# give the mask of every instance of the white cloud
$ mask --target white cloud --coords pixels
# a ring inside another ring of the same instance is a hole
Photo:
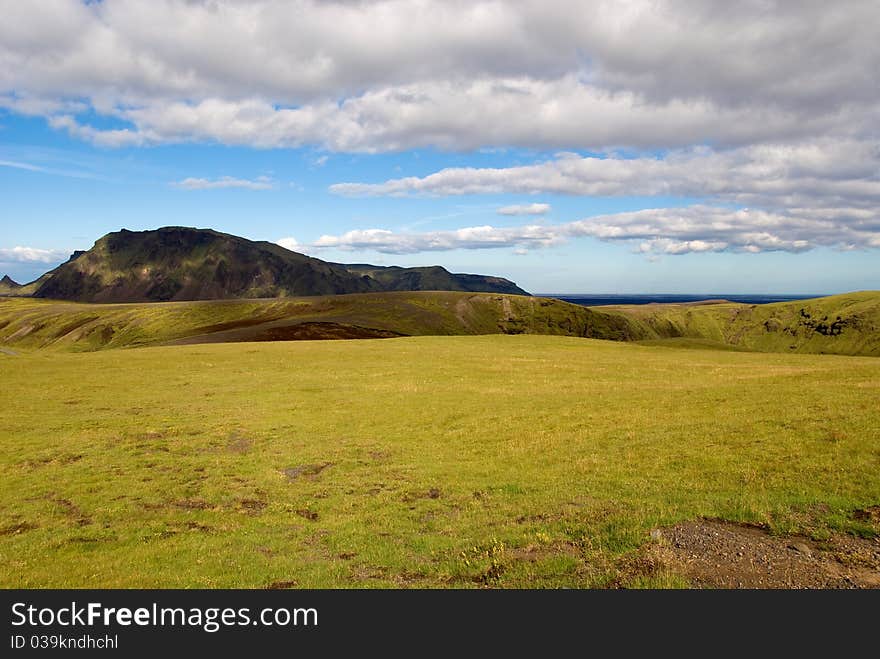
[[[513,193],[526,194],[547,193],[592,196],[670,195],[715,197],[738,203],[792,203],[799,199],[842,199],[874,206],[880,198],[880,140],[861,141],[821,139],[793,144],[768,144],[716,151],[703,147],[668,152],[664,157],[583,157],[569,153],[558,154],[555,159],[531,165],[503,168],[448,168],[424,177],[392,179],[379,184],[341,183],[330,186],[331,192],[352,196],[378,196],[490,194]]]
[[[699,212],[705,215],[708,205],[747,206],[753,210],[733,217],[747,225],[760,217],[785,218],[780,234],[749,241],[742,234],[731,240],[707,240],[701,235],[690,236],[683,244],[658,242],[673,236],[676,223],[670,220],[678,210],[651,211],[667,213],[667,221],[652,224],[643,237],[666,253],[734,248],[750,251],[776,249],[796,251],[815,244],[870,247],[880,235],[880,142],[873,140],[842,140],[822,139],[792,144],[765,144],[718,151],[703,147],[670,152],[663,157],[583,157],[566,152],[547,162],[508,168],[450,168],[422,177],[394,179],[378,184],[342,183],[330,187],[334,193],[350,195],[390,195],[532,194],[547,193],[589,196],[674,196],[704,199]],[[585,228],[586,234],[605,239],[616,238],[616,232],[633,232],[634,225],[620,225],[624,215],[617,215],[613,224],[603,226],[599,234],[595,221]],[[809,235],[806,244],[786,237],[802,231]],[[817,244],[815,232],[821,225],[828,227]],[[691,210],[682,215],[696,221]]]
[[[300,245],[296,239],[292,237],[286,237],[277,240],[275,243],[286,249],[293,251],[299,251]]]
[[[754,253],[768,251],[800,252],[822,246],[843,249],[860,249],[880,246],[877,223],[861,225],[847,217],[796,215],[755,210],[696,205],[682,208],[662,208],[604,215],[562,224],[513,227],[480,226],[455,230],[420,233],[395,232],[383,229],[374,229],[351,231],[339,236],[324,235],[311,246],[316,249],[331,248],[356,251],[370,250],[385,253],[396,254],[463,249],[513,248],[515,252],[558,245],[572,239],[588,237],[608,242],[631,243],[637,251],[645,253],[681,254],[699,252],[741,251]]]
[[[396,254],[406,254],[430,251],[445,251],[457,249],[485,249],[509,247],[516,245],[527,247],[547,247],[562,241],[562,236],[551,228],[539,226],[530,226],[511,228],[498,228],[487,225],[454,230],[419,233],[398,233],[382,229],[353,230],[339,236],[323,235],[311,246],[316,249],[333,248],[347,250],[371,250],[383,253]]]
[[[536,215],[542,215],[548,213],[551,209],[551,205],[544,203],[531,203],[533,204],[521,205],[510,205],[497,209],[497,214],[509,216]]]
[[[574,0],[526,0],[515,2],[447,0],[355,2],[319,2],[315,0],[156,0],[53,1],[51,12],[41,3],[2,0],[0,30],[0,104],[17,112],[46,116],[60,130],[107,147],[199,140],[259,146],[318,145],[331,151],[387,151],[423,146],[458,149],[516,145],[542,148],[679,147],[694,143],[741,144],[825,135],[848,136],[870,135],[878,119],[880,52],[876,37],[878,12],[875,0],[843,0],[833,3],[745,3],[682,1],[596,2],[588,13]],[[82,122],[87,110],[127,124],[107,131]]]
[[[211,96],[195,100],[152,99],[111,109],[111,115],[132,125],[131,129],[100,130],[65,115],[50,118],[51,125],[103,147],[182,142],[193,140],[265,148],[316,145],[329,151],[371,153],[429,147],[465,151],[493,144],[509,144],[533,148],[598,148],[621,145],[637,148],[679,147],[698,142],[739,144],[831,132],[847,134],[869,131],[876,113],[861,108],[813,116],[778,107],[720,106],[704,99],[675,99],[651,104],[634,92],[612,92],[584,82],[576,74],[548,80],[525,78],[481,78],[473,80],[427,81],[371,89],[343,100],[318,100],[295,107],[285,107],[261,98],[227,98]]]
[[[71,136],[91,142],[97,146],[108,147],[139,146],[148,142],[148,137],[142,131],[125,128],[124,129],[100,130],[88,125],[82,125],[71,115],[64,114],[50,117],[48,121],[53,128],[66,130]]]
[[[880,246],[880,146],[875,128],[880,124],[880,49],[877,0],[783,3],[682,0],[597,1],[587,11],[575,0],[443,0],[358,2],[305,0],[102,0],[53,0],[50,12],[42,3],[0,0],[0,106],[16,113],[43,117],[57,130],[106,148],[198,141],[264,148],[313,147],[326,152],[385,152],[419,148],[466,150],[514,147],[604,153],[607,157],[560,156],[544,163],[499,169],[457,168],[375,184],[339,183],[331,190],[344,195],[441,195],[487,193],[671,196],[701,199],[700,215],[735,223],[720,233],[685,209],[657,209],[637,222],[654,222],[644,232],[620,214],[588,225],[603,240],[640,240],[651,250],[670,253],[726,249],[795,251],[816,245]],[[573,237],[574,224],[522,235],[523,228],[478,227],[430,234],[359,232],[321,239],[344,248],[374,244],[389,250],[446,249],[445,244],[476,248],[509,244],[525,250]],[[274,180],[188,178],[175,184],[184,189],[275,187]]]
[[[185,190],[196,190],[238,188],[252,190],[267,190],[276,188],[276,184],[270,177],[260,176],[253,180],[233,178],[233,177],[226,176],[216,179],[195,178],[191,177],[172,183],[173,187]]]
[[[59,250],[51,250],[29,247],[18,246],[11,248],[0,248],[0,263],[7,264],[26,264],[30,263],[51,264],[66,259],[69,253]]]
[[[82,169],[61,169],[54,167],[48,167],[32,163],[13,160],[0,159],[0,167],[5,167],[29,172],[74,178],[85,179],[100,179],[104,178],[102,175]]]
[[[5,167],[35,172],[47,172],[46,168],[32,164],[14,161],[0,160],[0,167]]]

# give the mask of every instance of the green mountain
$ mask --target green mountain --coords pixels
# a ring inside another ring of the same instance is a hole
[[[124,230],[105,235],[88,251],[75,253],[70,260],[52,271],[33,293],[34,297],[86,302],[141,302],[308,296],[408,290],[444,290],[528,294],[506,279],[476,275],[453,274],[438,266],[427,268],[388,268],[364,265],[350,266],[328,262],[291,251],[271,242],[257,242],[211,230],[180,227],[167,227],[156,230],[137,232]]]
[[[12,279],[7,274],[0,280],[0,297],[28,297],[33,295],[37,289],[51,277],[51,272],[43,275],[39,278],[27,284],[20,284]]]
[[[452,274],[442,267],[438,266],[404,268],[396,266],[383,267],[365,264],[337,264],[355,274],[368,277],[377,282],[387,291],[426,291],[431,290],[473,292],[492,292],[516,295],[528,295],[528,293],[518,287],[512,282],[503,278],[490,276],[466,274]]]
[[[17,295],[19,290],[22,288],[22,285],[14,281],[6,274],[0,281],[0,295]]]

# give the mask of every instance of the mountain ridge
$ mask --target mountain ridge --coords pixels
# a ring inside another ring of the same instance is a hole
[[[98,303],[180,301],[315,296],[375,292],[440,290],[530,295],[507,279],[492,276],[452,273],[441,266],[408,268],[362,264],[349,265],[329,262],[292,251],[271,242],[250,240],[211,229],[171,226],[152,230],[111,232],[98,239],[90,250],[74,252],[69,260],[30,284],[16,288],[11,278],[0,290],[0,294]]]

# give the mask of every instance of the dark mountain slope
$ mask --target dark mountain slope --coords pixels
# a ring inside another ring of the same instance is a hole
[[[124,230],[105,235],[88,251],[75,253],[70,260],[51,272],[51,276],[34,293],[35,297],[87,302],[139,302],[330,295],[398,290],[445,290],[526,293],[505,279],[475,275],[453,275],[441,268],[384,268],[372,266],[348,266],[327,262],[288,250],[274,243],[253,241],[211,230],[180,227],[166,227],[157,230],[138,232]]]
[[[355,274],[365,275],[378,282],[387,291],[427,291],[432,290],[470,292],[492,292],[516,295],[528,295],[528,293],[509,280],[499,277],[469,274],[453,274],[441,266],[415,267],[406,268],[395,266],[384,267],[365,264],[338,264]]]

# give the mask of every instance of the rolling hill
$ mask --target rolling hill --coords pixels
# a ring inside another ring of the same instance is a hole
[[[480,293],[415,291],[253,300],[231,300],[122,304],[100,304],[14,298],[0,300],[0,345],[19,350],[45,349],[83,351],[173,343],[207,343],[311,339],[380,338],[399,336],[502,334],[544,334],[622,340],[652,338],[638,324],[619,314],[608,314],[553,299]]]
[[[880,291],[863,291],[806,300],[758,305],[727,303],[687,304],[659,304],[599,307],[593,309],[626,317],[636,325],[630,330],[634,336],[649,336],[648,341],[672,346],[723,347],[765,352],[819,353],[880,356]]]
[[[573,336],[687,348],[880,356],[880,293],[862,292],[786,303],[751,305],[730,303],[649,305],[589,308],[549,298],[480,293],[432,291],[397,291],[389,292],[288,298],[190,301],[162,303],[102,304],[15,298],[0,299],[0,345],[16,350],[49,349],[80,351],[173,343],[206,343],[316,339],[383,338],[402,336],[499,334],[540,334]]]
[[[8,289],[7,295],[24,295],[31,293],[34,297],[84,302],[112,303],[334,295],[339,294],[408,290],[446,290],[529,295],[507,279],[479,275],[453,274],[438,266],[423,268],[404,268],[330,263],[289,250],[271,242],[257,242],[211,230],[180,227],[167,227],[156,230],[137,232],[123,230],[104,235],[88,251],[75,253],[69,260],[29,286],[30,291],[15,287],[10,279],[0,291]]]

